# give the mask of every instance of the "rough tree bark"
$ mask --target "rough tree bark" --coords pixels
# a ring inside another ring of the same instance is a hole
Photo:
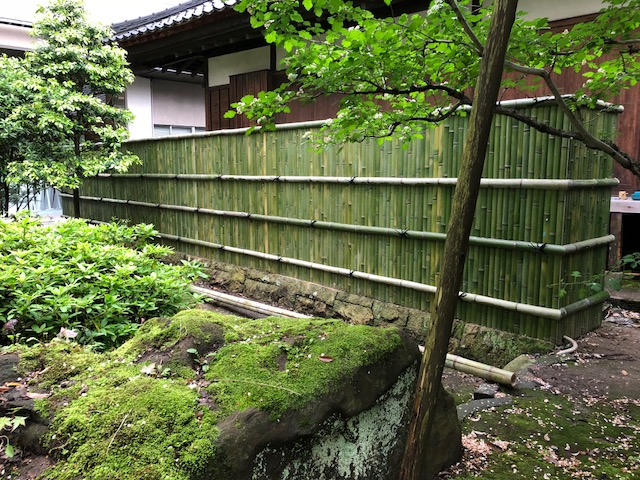
[[[79,190],[80,189],[76,188],[72,191],[73,198],[72,203],[73,201],[73,216],[76,218],[80,218],[80,201]]]
[[[441,384],[441,379],[458,299],[464,266],[486,152],[490,129],[495,109],[509,39],[517,8],[517,0],[496,0],[476,86],[466,142],[454,197],[453,208],[447,234],[440,278],[435,301],[435,312],[425,339],[425,351],[422,360],[404,457],[399,480],[423,480],[433,478],[437,473],[429,463],[429,440]]]

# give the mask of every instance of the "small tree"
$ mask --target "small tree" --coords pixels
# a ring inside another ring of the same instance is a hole
[[[17,156],[16,139],[12,134],[11,129],[5,124],[5,120],[17,106],[24,102],[24,95],[22,95],[15,80],[18,75],[25,73],[19,60],[3,55],[0,58],[0,190],[2,194],[0,201],[0,217],[7,214],[10,201],[10,189],[7,176],[8,172],[9,164],[13,162]]]
[[[9,180],[9,171],[10,165],[21,162],[24,158],[28,148],[28,144],[26,132],[17,130],[16,125],[7,120],[17,108],[29,101],[31,94],[28,85],[30,76],[24,67],[23,63],[20,59],[1,55],[0,60],[0,189],[1,193],[0,204],[0,216],[7,215],[10,203],[19,204],[19,186],[11,184]]]
[[[13,181],[41,179],[58,188],[72,188],[74,195],[74,216],[81,216],[78,187],[82,179],[110,169],[125,171],[138,158],[121,150],[122,142],[128,138],[127,125],[133,116],[128,111],[108,104],[110,97],[121,94],[133,79],[133,75],[127,67],[125,51],[117,46],[106,43],[111,34],[110,28],[88,22],[82,0],[53,0],[48,6],[39,8],[32,34],[39,39],[35,51],[26,53],[25,66],[32,76],[29,87],[32,93],[30,100],[16,109],[9,119],[16,131],[30,131],[32,135],[31,153],[18,163],[14,162],[9,166]]]
[[[430,330],[427,335],[408,442],[400,478],[406,480],[429,478],[434,474],[425,460],[440,380],[455,311],[484,158],[488,131],[494,114],[511,116],[543,132],[580,141],[589,147],[603,152],[640,177],[640,164],[610,140],[589,132],[582,120],[579,107],[591,105],[637,83],[640,73],[640,0],[612,0],[594,21],[557,34],[550,30],[546,19],[516,20],[512,29],[517,0],[495,0],[491,10],[465,0],[436,0],[424,2],[425,14],[393,16],[393,0],[383,0],[390,8],[386,19],[343,0],[243,0],[238,8],[251,13],[253,26],[264,28],[267,41],[283,47],[290,54],[285,58],[287,81],[276,90],[243,98],[228,115],[245,114],[266,128],[272,127],[275,113],[288,112],[291,100],[310,101],[320,95],[336,93],[343,96],[337,117],[322,133],[323,141],[360,141],[369,136],[387,140],[395,133],[407,141],[419,135],[425,124],[437,124],[452,115],[463,114],[465,106],[474,105],[473,124],[467,138],[441,267],[448,273],[440,277]],[[570,128],[562,131],[496,103],[498,89],[547,90],[569,120]],[[569,97],[563,96],[553,78],[567,68],[581,73],[586,81]],[[503,67],[512,72],[498,84]]]

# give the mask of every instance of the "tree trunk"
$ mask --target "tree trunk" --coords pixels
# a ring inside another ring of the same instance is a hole
[[[495,0],[493,14],[476,86],[462,162],[455,191],[453,207],[446,240],[439,284],[436,294],[434,316],[425,340],[425,351],[423,356],[400,476],[400,480],[423,480],[432,478],[438,473],[430,463],[429,441],[441,383],[441,378],[454,319],[474,215],[490,130],[502,75],[509,38],[517,7],[517,0]]]
[[[9,184],[5,181],[3,180],[1,186],[2,184],[3,196],[3,202],[2,207],[0,210],[0,216],[8,216],[10,199],[10,188]]]
[[[74,150],[76,162],[76,167],[75,173],[78,178],[79,176],[79,166],[81,163],[81,158],[80,137],[75,135],[74,140]],[[74,188],[72,193],[73,195],[73,216],[76,218],[81,218],[80,213],[80,203],[79,188]]]
[[[79,189],[75,188],[72,193],[73,195],[73,216],[76,218],[80,218],[80,202]]]

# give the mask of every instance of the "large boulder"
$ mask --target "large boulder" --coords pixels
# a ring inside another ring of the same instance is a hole
[[[28,370],[38,370],[31,387],[50,392],[48,398],[39,400],[37,409],[51,424],[41,443],[54,454],[57,462],[50,474],[56,478],[185,479],[218,479],[231,480],[258,479],[317,480],[396,479],[403,452],[408,418],[420,358],[416,344],[399,329],[349,325],[337,320],[272,318],[251,320],[196,310],[180,313],[171,319],[149,319],[129,342],[110,354],[99,354],[62,342],[21,352],[21,375],[29,376]],[[435,471],[457,460],[462,446],[456,411],[451,397],[441,391],[440,408],[432,440],[441,455],[431,460]]]

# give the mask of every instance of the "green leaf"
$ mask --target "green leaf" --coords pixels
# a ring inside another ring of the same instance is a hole
[[[80,343],[101,343],[100,349],[120,344],[135,332],[142,318],[171,315],[182,309],[193,305],[199,300],[188,291],[191,280],[204,274],[201,265],[193,261],[177,266],[165,265],[159,261],[172,250],[147,244],[156,233],[151,225],[130,225],[106,224],[93,227],[80,220],[70,220],[49,229],[41,229],[38,222],[25,216],[11,223],[3,224],[3,240],[0,250],[0,287],[4,275],[9,275],[13,284],[11,296],[4,296],[0,309],[7,309],[7,315],[20,319],[15,326],[15,331],[33,333],[34,338],[46,341],[63,329],[79,333],[74,340]],[[88,270],[93,273],[87,281]]]
[[[11,432],[15,431],[18,427],[23,426],[25,426],[27,417],[19,416],[15,416],[11,421],[12,427]]]
[[[618,277],[608,278],[608,284],[610,288],[617,291],[621,290],[623,283],[621,278]]]
[[[4,450],[5,455],[9,458],[13,458],[15,456],[15,452],[14,447],[10,444],[8,443],[5,447],[5,452]]]

